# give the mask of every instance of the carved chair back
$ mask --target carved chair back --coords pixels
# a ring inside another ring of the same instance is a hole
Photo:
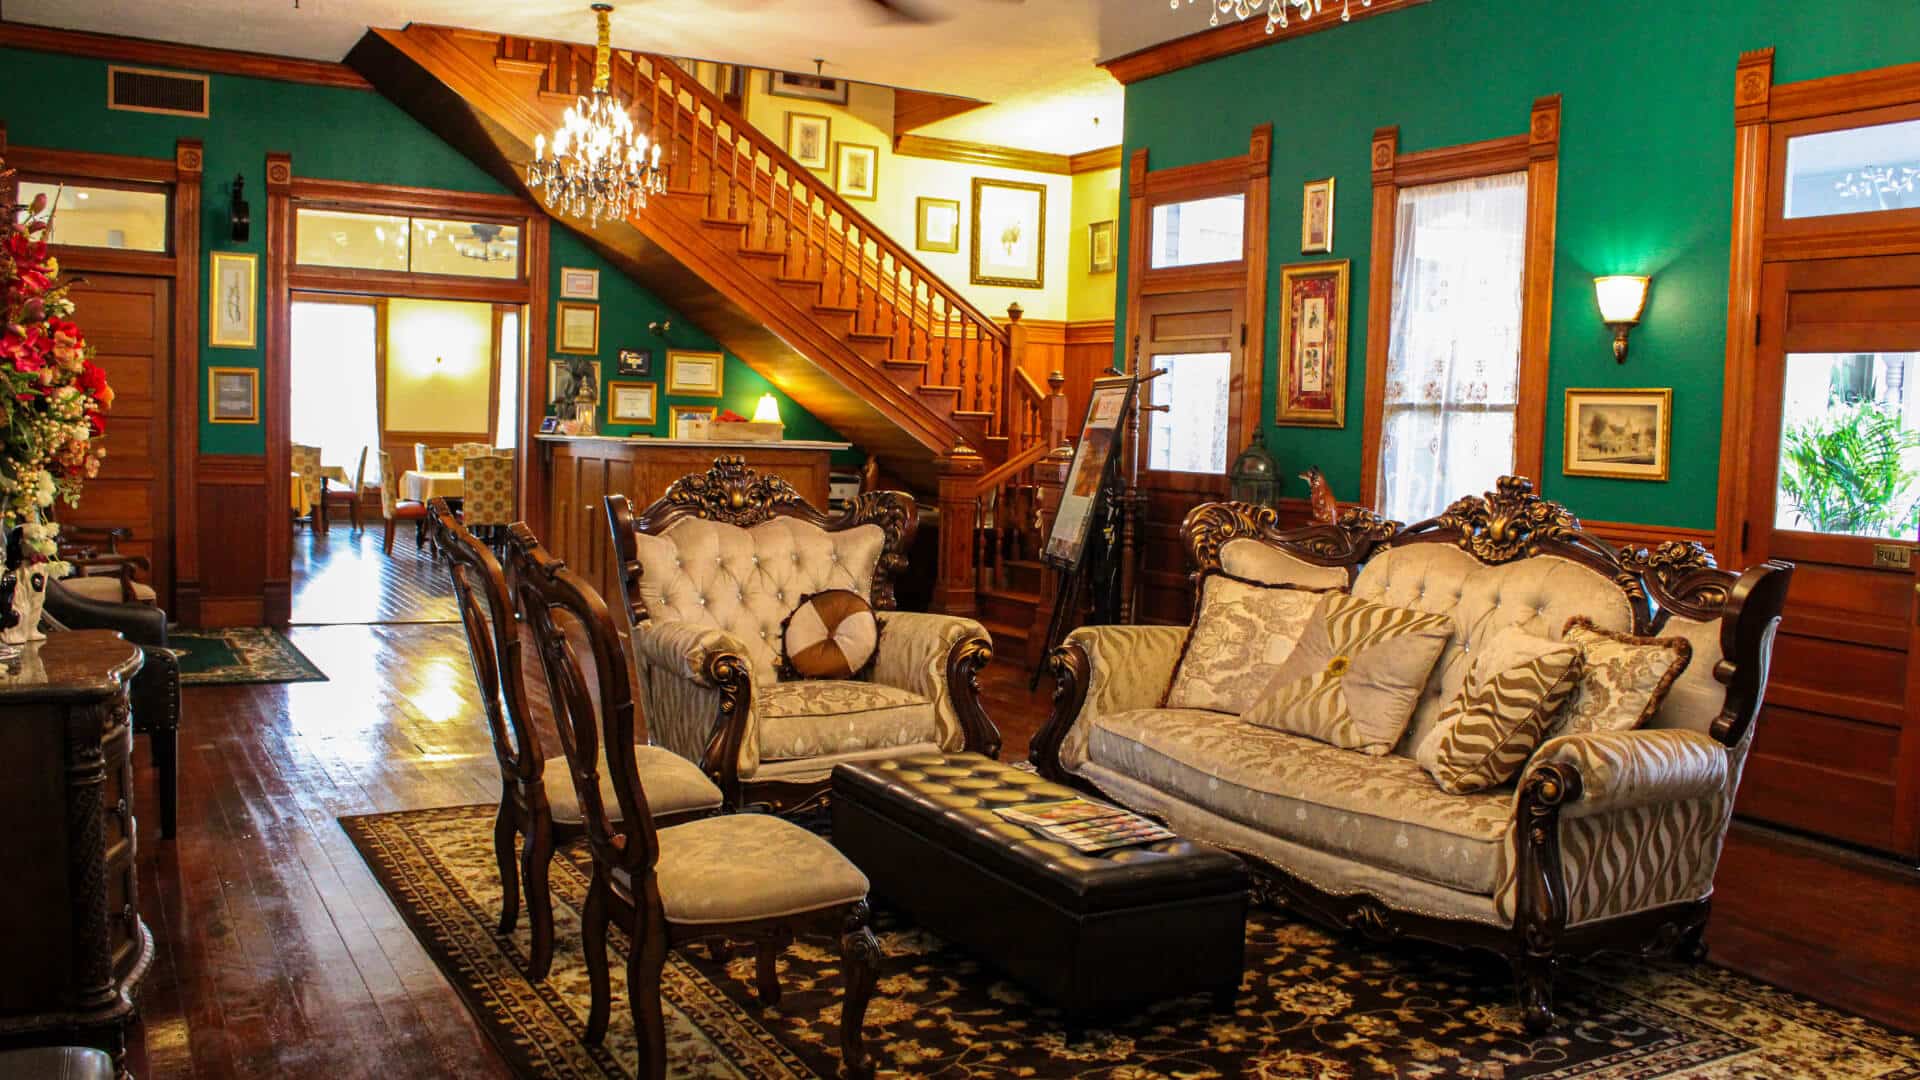
[[[392,519],[396,514],[399,505],[404,499],[399,487],[399,471],[396,467],[390,452],[380,449],[378,456],[381,500],[383,517]]]
[[[601,865],[627,869],[635,898],[655,895],[650,879],[658,854],[657,833],[639,777],[635,750],[637,708],[623,646],[603,598],[581,577],[550,555],[522,522],[510,527],[509,569],[519,614],[530,630],[548,686],[554,722],[575,788],[594,859]],[[604,743],[604,765],[611,777],[621,816],[613,822],[599,789]],[[592,673],[587,672],[576,644],[576,635],[591,657]]]
[[[305,500],[310,503],[317,503],[321,496],[322,451],[320,447],[294,443],[291,448],[290,459],[292,473],[297,475]]]
[[[526,698],[519,629],[511,596],[501,565],[455,516],[443,498],[436,498],[429,503],[431,537],[437,549],[448,556],[450,573],[476,679],[503,781],[537,786],[543,777],[544,756]]]

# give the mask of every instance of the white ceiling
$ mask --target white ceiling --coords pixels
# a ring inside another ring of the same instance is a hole
[[[615,47],[779,69],[811,71],[815,57],[824,58],[826,75],[971,97],[995,103],[996,108],[937,124],[927,133],[1067,153],[1114,144],[1121,136],[1120,89],[1094,61],[1206,29],[1206,2],[1169,10],[1168,0],[891,0],[895,5],[933,17],[925,23],[893,19],[872,0],[625,0],[614,12]],[[3,0],[0,14],[12,21],[324,60],[340,60],[369,26],[397,28],[414,21],[589,42],[594,34],[587,0],[84,0]]]

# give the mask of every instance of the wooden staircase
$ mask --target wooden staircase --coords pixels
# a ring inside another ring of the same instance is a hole
[[[940,486],[936,464],[965,446],[991,469],[1031,450],[1044,440],[1046,393],[1021,367],[1023,340],[1016,307],[1005,326],[981,312],[813,174],[670,60],[642,53],[614,52],[611,89],[661,147],[670,189],[626,221],[604,222],[585,236],[612,261],[686,315],[814,414],[868,450],[889,472],[925,492]],[[591,46],[416,24],[400,31],[372,29],[346,58],[375,87],[513,189],[525,191],[523,172],[536,134],[550,133],[577,96],[590,92],[595,58]]]

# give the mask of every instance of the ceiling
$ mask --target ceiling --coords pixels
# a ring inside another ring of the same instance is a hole
[[[1121,136],[1121,91],[1094,61],[1205,29],[1207,4],[1190,1],[1171,12],[1167,0],[891,0],[892,5],[929,17],[924,23],[893,18],[871,0],[624,0],[613,15],[615,47],[778,69],[812,70],[814,57],[825,59],[825,75],[977,98],[997,106],[933,125],[926,133],[1066,154],[1116,144]],[[415,21],[590,43],[594,33],[587,0],[87,0],[0,0],[0,16],[12,21],[323,60],[340,60],[369,26],[397,28]]]

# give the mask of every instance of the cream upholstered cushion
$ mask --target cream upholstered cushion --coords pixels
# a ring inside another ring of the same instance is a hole
[[[650,813],[657,817],[707,810],[717,810],[723,802],[720,790],[695,764],[666,748],[642,745],[635,748],[637,770]],[[564,824],[579,823],[583,818],[577,791],[562,757],[550,765],[543,778],[554,820]],[[600,795],[609,817],[617,822],[622,816],[610,771],[603,768],[600,772]]]
[[[1415,756],[1444,791],[1463,795],[1512,781],[1541,742],[1562,705],[1579,681],[1581,656],[1578,646],[1536,637],[1516,627],[1508,627],[1475,653],[1461,693],[1447,706],[1436,729]]]
[[[1212,571],[1203,578],[1193,627],[1163,704],[1170,708],[1201,708],[1237,715],[1245,712],[1278,671],[1303,634],[1320,601],[1320,594],[1292,585],[1265,585]]]
[[[940,731],[931,700],[909,691],[873,682],[811,680],[760,684],[755,687],[760,761],[772,762],[879,749],[941,743]]]
[[[635,533],[637,556],[641,566],[640,593],[650,618],[687,621],[727,630],[745,644],[756,682],[771,684],[776,680],[781,623],[806,595],[832,589],[848,589],[871,600],[875,570],[886,540],[880,526],[868,524],[832,533],[794,518],[776,517],[750,528],[694,518],[681,519],[659,535]]]
[[[115,575],[80,575],[59,580],[60,585],[70,593],[92,601],[114,603],[125,602],[120,578]],[[152,587],[136,580],[132,584],[133,602],[151,604],[156,602],[157,594]]]
[[[1690,642],[1692,658],[1673,684],[1646,727],[1657,728],[1683,728],[1709,735],[1726,701],[1726,687],[1712,673],[1723,657],[1721,642],[1721,621],[1704,621],[1674,614],[1660,629],[1659,636],[1683,638]]]
[[[1578,563],[1554,556],[1532,556],[1489,567],[1450,543],[1421,542],[1388,549],[1370,558],[1353,586],[1353,595],[1376,602],[1452,615],[1457,631],[1430,675],[1398,752],[1410,756],[1432,732],[1442,711],[1465,684],[1469,651],[1510,625],[1534,635],[1559,641],[1567,618],[1584,614],[1603,628],[1627,632],[1633,625],[1633,611],[1621,589],[1602,575]]]
[[[1567,703],[1555,734],[1632,730],[1642,725],[1655,714],[1673,684],[1691,663],[1691,643],[1686,637],[1645,637],[1602,630],[1582,616],[1574,616],[1565,626],[1565,639],[1582,649],[1583,668],[1578,685]]]
[[[864,875],[825,840],[785,820],[766,814],[733,814],[690,822],[658,832],[659,852],[655,873],[666,919],[679,924],[713,924],[776,918],[819,910],[864,899],[869,885]],[[632,884],[624,868],[613,871],[616,881],[629,889]]]
[[[1513,815],[1510,790],[1458,796],[1443,793],[1416,762],[1408,758],[1366,756],[1215,713],[1195,710],[1142,709],[1095,717],[1088,745],[1088,774],[1106,770],[1125,775],[1175,799],[1273,836],[1456,889],[1490,896],[1506,869],[1506,832]]]
[[[1292,584],[1314,589],[1345,589],[1349,584],[1349,574],[1344,568],[1321,566],[1305,561],[1277,548],[1253,539],[1243,537],[1230,540],[1221,546],[1219,554],[1221,569],[1228,574],[1248,580],[1272,584]]]

